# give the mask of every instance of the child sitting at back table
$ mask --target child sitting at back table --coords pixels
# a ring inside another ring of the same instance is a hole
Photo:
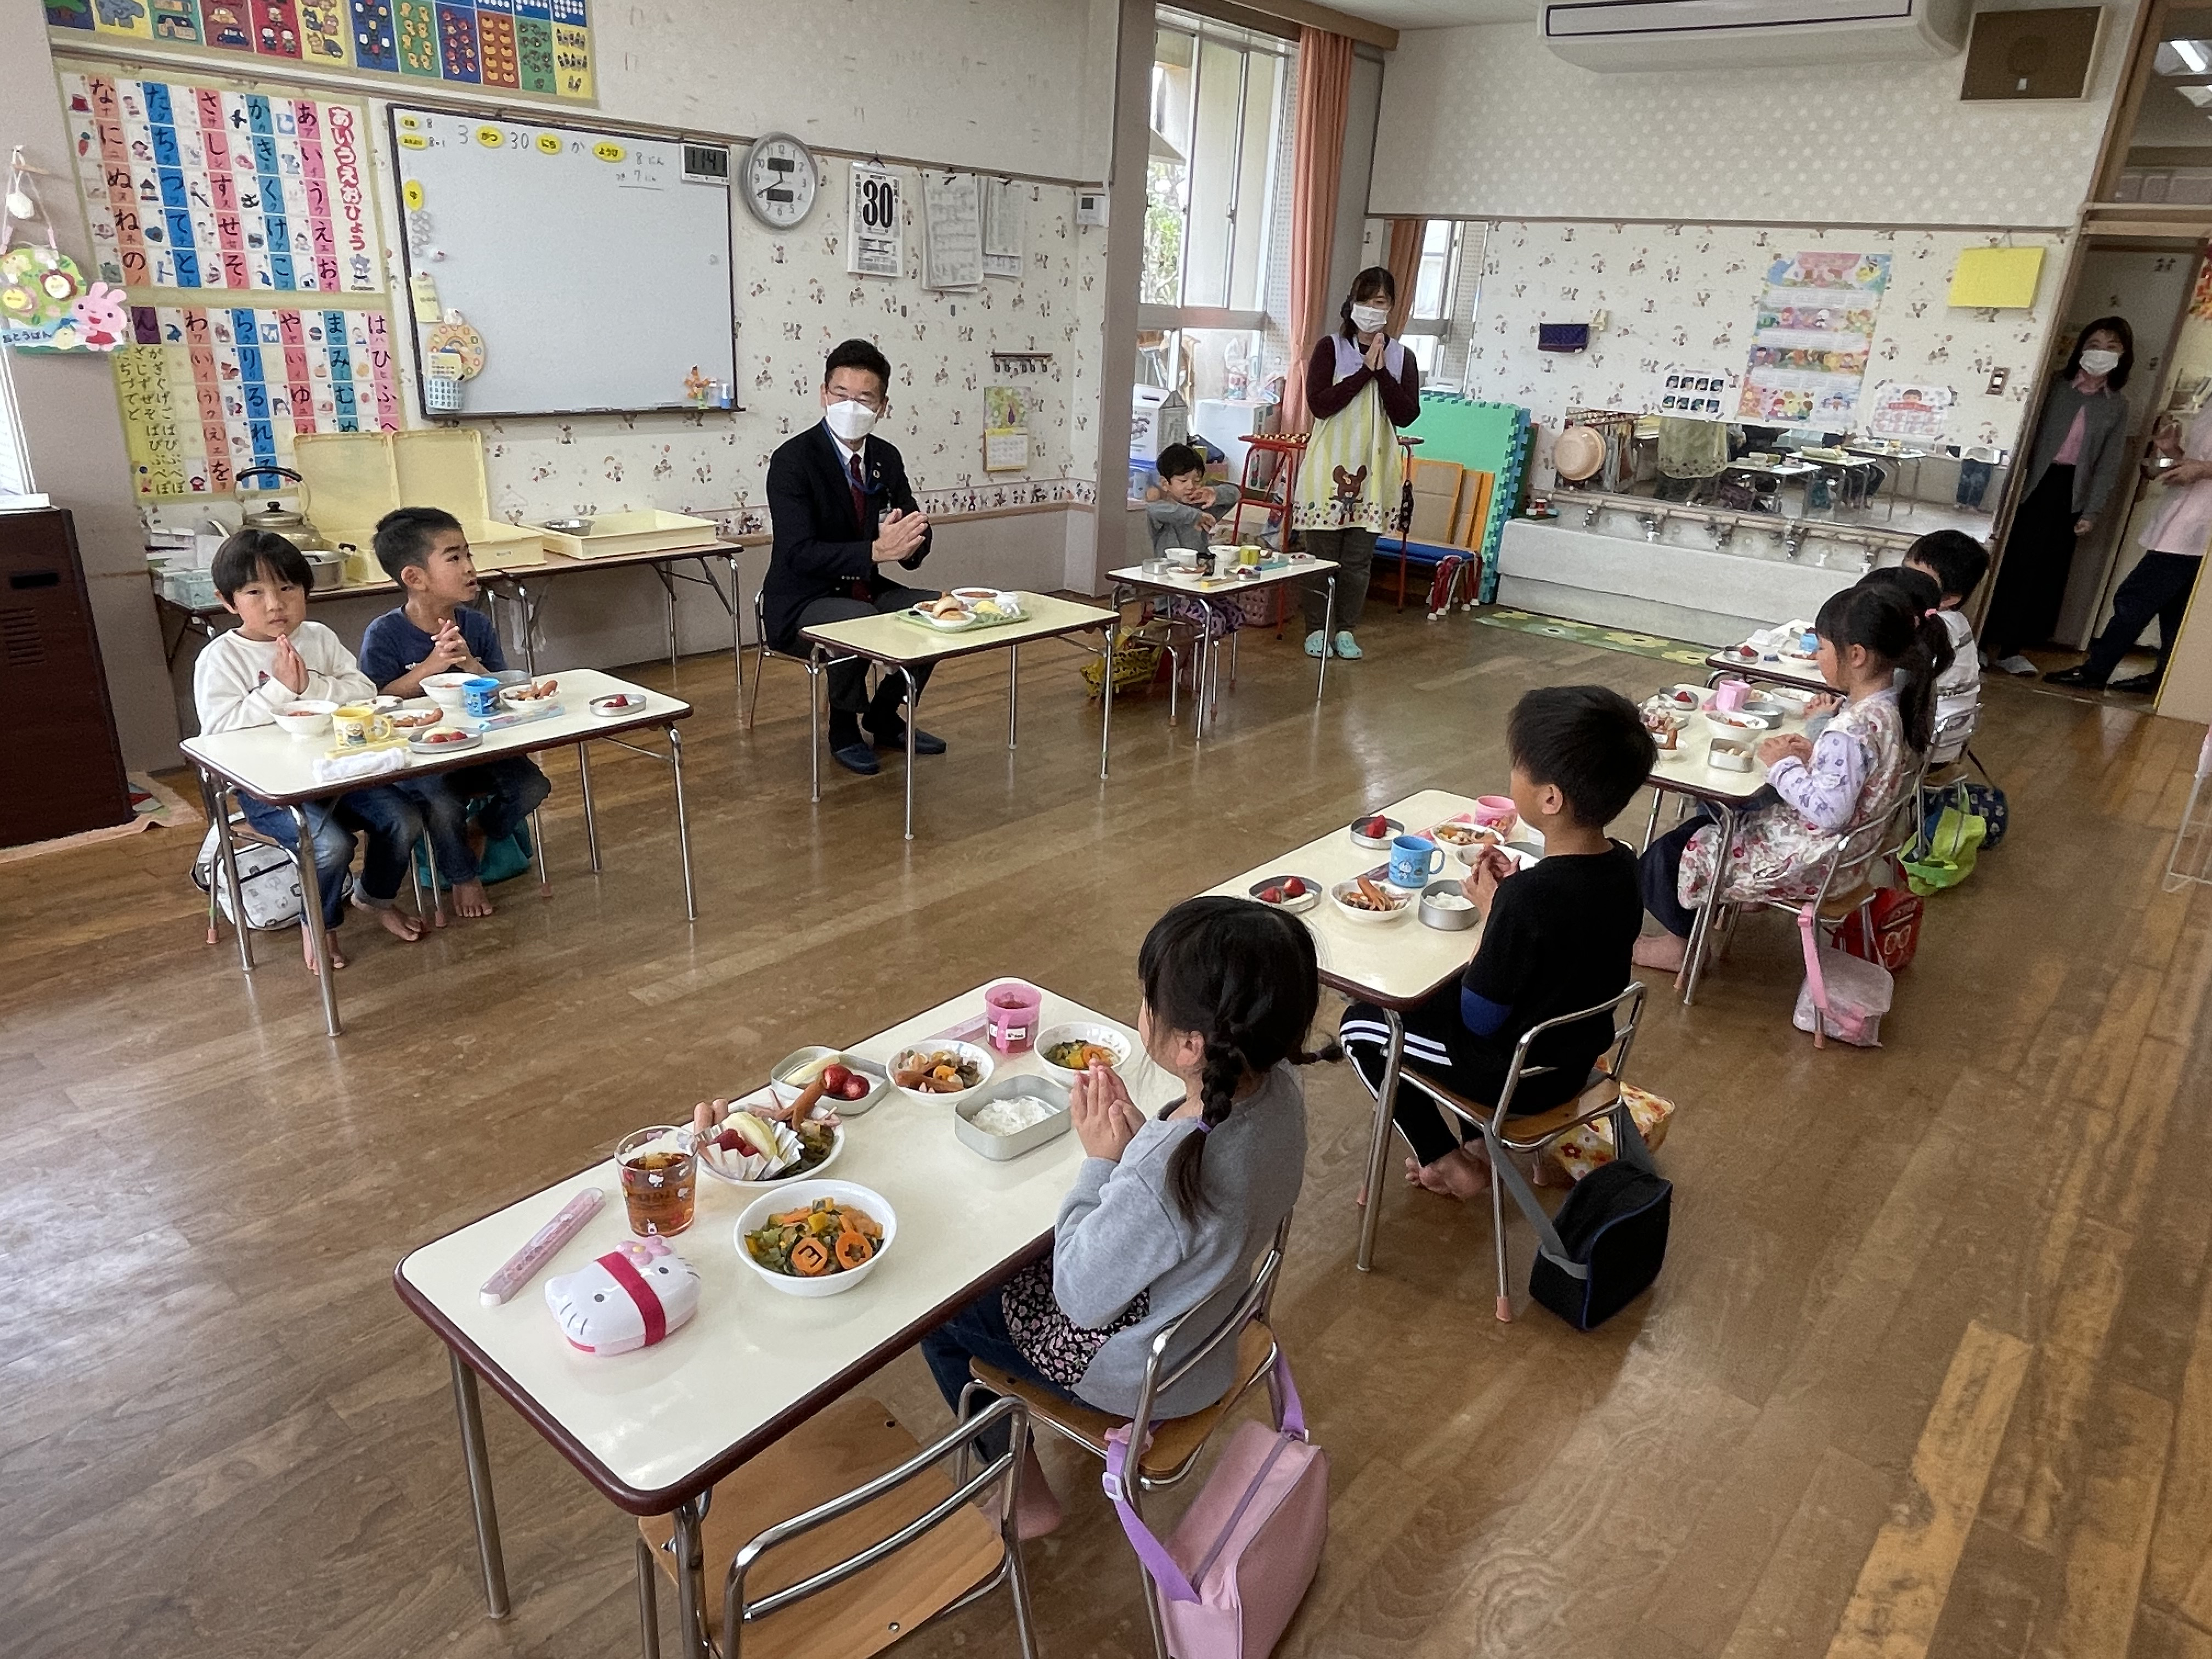
[[[1717,880],[1721,902],[1808,902],[1817,896],[1827,860],[1847,838],[1877,823],[1895,805],[1927,750],[1933,732],[1936,681],[1952,662],[1948,635],[1939,614],[1915,603],[1897,582],[1865,582],[1831,595],[1815,620],[1820,672],[1845,699],[1816,740],[1795,732],[1768,736],[1756,751],[1767,769],[1766,786],[1740,809],[1723,867],[1717,825],[1701,814],[1651,843],[1641,860],[1644,905],[1666,932],[1637,941],[1638,964],[1678,972],[1700,906]],[[1869,846],[1857,864],[1838,870],[1836,891],[1858,878],[1875,849]]]
[[[1147,491],[1147,516],[1155,557],[1167,557],[1172,550],[1201,551],[1207,544],[1207,533],[1237,504],[1237,485],[1209,483],[1206,478],[1206,462],[1194,446],[1178,443],[1164,448],[1154,465],[1162,483]]]
[[[1532,690],[1516,704],[1508,724],[1511,796],[1522,823],[1543,835],[1546,856],[1520,873],[1508,854],[1490,848],[1466,877],[1462,889],[1486,918],[1479,948],[1462,976],[1431,999],[1404,1012],[1403,1063],[1460,1096],[1495,1107],[1521,1035],[1540,1022],[1604,1003],[1626,988],[1641,913],[1635,853],[1605,833],[1650,774],[1656,750],[1635,706],[1612,689],[1588,685]],[[1478,1142],[1465,1144],[1426,1095],[1401,1080],[1391,1111],[1413,1152],[1405,1167],[1407,1182],[1464,1200],[1486,1191],[1491,1175]],[[1550,1067],[1516,1084],[1513,1115],[1545,1112],[1579,1095],[1612,1036],[1612,1021],[1602,1016],[1549,1032],[1532,1046],[1528,1065]],[[1381,1008],[1354,1002],[1340,1021],[1340,1041],[1371,1091],[1380,1090],[1389,1032]]]
[[[1982,543],[1960,530],[1940,530],[1919,538],[1906,551],[1902,567],[1923,573],[1935,581],[1939,593],[1938,613],[1946,628],[1953,653],[1952,665],[1937,678],[1935,717],[1939,726],[1961,715],[1972,715],[1978,709],[1980,669],[1974,632],[1962,609],[1990,568],[1990,555]],[[1930,766],[1946,765],[1960,757],[1972,738],[1972,719],[1934,743],[1928,756]]]
[[[244,530],[225,540],[212,560],[211,578],[224,607],[240,618],[240,627],[211,639],[194,665],[194,696],[200,730],[210,734],[271,726],[277,713],[301,700],[360,703],[375,694],[374,686],[330,628],[305,619],[313,573],[292,543],[273,532]],[[331,961],[335,969],[347,965],[335,936],[343,917],[344,878],[352,863],[357,830],[368,835],[359,899],[395,937],[411,943],[421,936],[420,922],[396,908],[394,900],[422,823],[414,805],[391,785],[379,784],[305,805]],[[237,794],[245,817],[257,831],[284,847],[297,848],[299,829],[289,808],[271,805],[241,790]],[[308,967],[319,970],[309,945]]]
[[[443,673],[496,674],[507,667],[498,633],[491,619],[469,605],[481,591],[465,532],[453,515],[435,507],[402,507],[385,516],[377,526],[374,547],[380,564],[407,596],[401,606],[372,621],[363,634],[361,665],[385,694],[420,697],[424,678]],[[509,837],[550,795],[550,784],[527,756],[510,755],[450,772],[407,779],[398,786],[420,805],[441,875],[451,885],[455,908],[463,917],[488,917],[493,911],[480,876],[483,848]],[[468,803],[482,796],[490,799],[472,825],[468,817]]]

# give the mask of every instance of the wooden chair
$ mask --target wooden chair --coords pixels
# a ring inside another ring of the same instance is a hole
[[[1279,1347],[1266,1319],[1286,1246],[1291,1218],[1285,1216],[1233,1309],[1188,1351],[1171,1362],[1167,1356],[1180,1348],[1182,1328],[1206,1306],[1202,1303],[1164,1327],[1152,1340],[1134,1411],[1127,1423],[1132,1447],[1141,1447],[1126,1500],[1139,1514],[1142,1494],[1174,1486],[1191,1474],[1215,1431],[1252,1388],[1265,1377],[1278,1418],[1282,1408],[1272,1377]],[[1105,1462],[1109,1432],[1126,1425],[1114,1415],[1091,1408],[976,1360],[960,1405],[963,1414],[984,1394],[1019,1400],[1027,1409],[1029,1422],[1051,1430]],[[1224,1345],[1235,1344],[1236,1368],[1231,1388],[1214,1404],[1187,1417],[1154,1421],[1153,1401]],[[1139,1561],[1140,1579],[1157,1659],[1169,1659],[1154,1583]]]
[[[1022,1655],[1036,1659],[1028,1589],[1013,1521],[1029,1413],[1019,1399],[1003,1399],[928,1447],[921,1447],[877,1400],[848,1395],[777,1441],[713,1492],[703,1526],[702,1559],[729,1559],[722,1596],[703,1598],[710,1648],[725,1659],[864,1659],[1005,1584],[1010,1592]],[[636,1549],[642,1644],[646,1659],[659,1658],[655,1561],[672,1582],[684,1567],[672,1556],[673,1524],[666,1516],[641,1519]],[[981,1435],[1001,1429],[1011,1435],[1010,1449],[969,1475],[966,1454]],[[957,1459],[957,1478],[943,1466]]]
[[[1646,988],[1633,980],[1619,995],[1594,1007],[1554,1018],[1531,1027],[1519,1039],[1498,1101],[1494,1107],[1463,1096],[1410,1066],[1401,1066],[1398,1082],[1426,1096],[1447,1115],[1479,1132],[1493,1170],[1490,1185],[1498,1287],[1495,1310],[1499,1322],[1513,1318],[1504,1206],[1505,1182],[1499,1174],[1509,1154],[1540,1158],[1553,1144],[1579,1127],[1611,1115],[1616,1146],[1626,1146],[1633,1123],[1620,1087],[1639,1019]],[[1528,1063],[1531,1046],[1547,1030],[1603,1016],[1613,1020],[1613,1035],[1581,1095],[1547,1112],[1516,1117],[1510,1115],[1513,1099],[1523,1078],[1550,1074],[1556,1067]],[[1516,1177],[1515,1197],[1524,1207],[1533,1203],[1533,1194],[1524,1198]]]

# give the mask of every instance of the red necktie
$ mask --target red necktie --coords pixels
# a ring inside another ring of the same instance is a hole
[[[848,457],[848,482],[855,521],[862,538],[873,541],[869,532],[866,495],[858,452]],[[867,601],[872,598],[871,580],[866,577],[856,577],[851,580],[850,591],[854,598]]]

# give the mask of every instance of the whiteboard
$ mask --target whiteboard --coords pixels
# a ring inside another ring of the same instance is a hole
[[[461,417],[691,408],[684,382],[695,368],[707,379],[737,381],[730,194],[726,183],[686,180],[682,143],[664,138],[499,119],[395,105],[389,109],[391,151],[398,177],[407,283],[398,299],[413,340],[418,398],[423,383],[423,337],[432,325],[418,313],[420,278],[428,277],[438,313],[458,309],[484,342],[483,368],[462,386]]]

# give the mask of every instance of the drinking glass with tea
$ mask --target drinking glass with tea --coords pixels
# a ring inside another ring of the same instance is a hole
[[[672,1126],[657,1126],[635,1131],[618,1143],[615,1155],[631,1231],[641,1237],[672,1237],[685,1231],[693,1223],[696,1205],[696,1158],[688,1131]]]

